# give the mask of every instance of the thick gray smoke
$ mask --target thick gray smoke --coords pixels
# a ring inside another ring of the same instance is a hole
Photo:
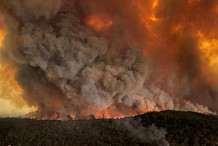
[[[101,36],[85,25],[82,21],[84,17],[81,9],[77,9],[78,7],[76,1],[46,0],[39,0],[35,1],[25,0],[3,0],[0,4],[4,6],[3,14],[7,15],[8,33],[6,51],[8,58],[17,68],[17,75],[16,79],[24,90],[24,99],[31,105],[35,105],[39,107],[39,111],[30,116],[51,119],[63,118],[67,117],[76,118],[87,117],[91,115],[98,117],[105,117],[105,110],[112,117],[125,116],[137,114],[149,111],[156,111],[169,109],[176,110],[187,110],[208,113],[212,113],[206,107],[182,98],[177,98],[170,95],[156,82],[151,82],[155,75],[158,81],[158,76],[150,59],[145,57],[143,51],[140,47],[120,45],[114,49],[113,39]]]

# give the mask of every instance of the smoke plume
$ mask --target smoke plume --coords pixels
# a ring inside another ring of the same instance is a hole
[[[162,146],[168,146],[170,145],[168,141],[166,140],[165,136],[167,133],[165,129],[156,127],[154,124],[150,126],[146,127],[141,126],[139,120],[140,122],[140,119],[136,120],[126,118],[123,122],[118,122],[118,120],[115,124],[120,127],[124,125],[131,134],[136,137],[140,139],[143,143],[145,142],[153,145]]]
[[[76,118],[86,118],[92,115],[98,118],[123,117],[151,111],[157,111],[169,109],[176,110],[185,110],[206,113],[214,113],[218,111],[218,69],[217,51],[218,43],[218,22],[216,18],[218,14],[218,2],[214,0],[142,0],[81,0],[39,0],[35,1],[23,0],[1,0],[0,6],[7,32],[4,47],[1,51],[2,61],[13,65],[16,70],[16,79],[23,90],[23,98],[29,105],[38,106],[38,111],[28,115],[35,118],[62,119],[67,117]]]

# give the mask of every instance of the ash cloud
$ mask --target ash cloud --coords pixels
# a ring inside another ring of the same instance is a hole
[[[62,4],[62,0],[45,0],[47,1],[41,0],[34,1],[22,0],[18,0],[12,1],[14,0],[5,1],[3,0],[3,2],[7,5],[9,9],[11,9],[15,15],[22,18],[22,19],[27,21],[31,19],[34,21],[34,19],[36,20],[42,17],[48,19],[56,15],[56,14],[60,9]]]
[[[204,15],[195,21],[191,21],[193,17],[200,16],[196,13],[190,14],[184,11],[188,4],[188,1],[177,1],[167,0],[161,1],[156,14],[161,21],[154,25],[155,30],[152,34],[147,30],[142,28],[143,25],[139,22],[138,12],[130,7],[132,0],[108,1],[102,1],[94,0],[88,1],[54,0],[38,1],[4,0],[0,3],[4,8],[3,13],[8,16],[6,23],[16,22],[8,26],[9,33],[7,38],[6,49],[9,57],[17,69],[17,80],[23,89],[25,100],[31,105],[38,105],[39,111],[30,116],[51,119],[64,118],[70,115],[71,118],[89,117],[90,115],[99,116],[99,112],[102,117],[109,113],[112,118],[121,115],[127,116],[141,113],[149,111],[156,111],[169,109],[180,110],[187,110],[208,113],[212,113],[207,107],[215,111],[218,111],[216,107],[217,101],[218,90],[209,83],[205,83],[201,74],[201,62],[199,58],[199,54],[197,40],[192,34],[192,25],[188,26],[178,33],[169,33],[176,23],[181,22],[183,24],[190,20],[190,23],[198,24],[199,28],[209,24],[203,21]],[[90,27],[86,26],[84,21],[91,14],[99,14],[103,17],[109,17],[115,22],[110,31],[99,33],[94,32]],[[209,1],[205,8],[202,1],[192,6],[197,12],[201,7],[207,14],[216,1]],[[149,1],[138,1],[146,6],[150,4]],[[154,41],[153,33],[160,34]],[[218,23],[214,19],[211,29]],[[177,7],[183,7],[176,9],[173,7],[178,3]],[[183,15],[187,16],[185,20],[183,19]],[[211,31],[209,29],[204,32]]]

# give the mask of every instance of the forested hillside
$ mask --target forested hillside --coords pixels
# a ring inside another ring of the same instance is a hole
[[[76,145],[74,146],[83,145],[148,145],[159,145],[186,146],[199,146],[203,145],[214,146],[218,145],[218,116],[206,115],[190,112],[166,111],[161,112],[153,112],[142,115],[123,119],[100,119],[61,121],[49,121],[25,119],[13,118],[4,118],[0,119],[0,146],[9,145],[65,145]]]

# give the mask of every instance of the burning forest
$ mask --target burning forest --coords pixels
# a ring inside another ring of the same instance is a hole
[[[0,100],[11,102],[15,107],[22,108],[26,114],[25,117],[43,119],[77,119],[94,117],[99,118],[119,118],[136,115],[152,111],[171,110],[193,111],[208,114],[216,114],[218,110],[218,12],[218,0],[92,0],[39,0],[35,1],[25,0],[0,0],[0,51],[1,55],[0,70]]]

